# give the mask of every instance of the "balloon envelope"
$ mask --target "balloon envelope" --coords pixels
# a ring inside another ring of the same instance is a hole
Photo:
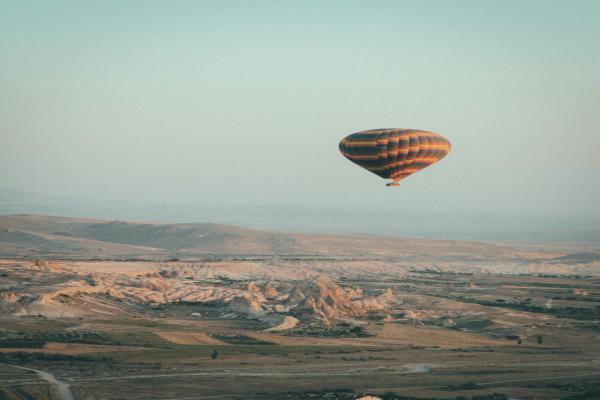
[[[397,186],[399,181],[438,161],[447,155],[451,147],[450,142],[443,136],[437,133],[419,130],[396,128],[390,129],[380,129],[363,131],[351,134],[340,141],[339,146],[341,153],[351,161],[385,179],[393,179],[387,186]]]

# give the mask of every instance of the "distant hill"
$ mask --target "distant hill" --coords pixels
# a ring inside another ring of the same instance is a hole
[[[39,215],[18,214],[0,216],[0,257],[26,257],[43,256],[61,258],[150,258],[154,259],[211,255],[229,256],[248,255],[361,258],[362,257],[405,260],[489,260],[527,258],[533,258],[539,254],[527,255],[524,251],[517,252],[510,247],[476,242],[414,239],[372,235],[318,235],[264,231],[233,226],[207,223],[162,223],[111,221]]]
[[[558,216],[469,210],[465,211],[422,208],[419,204],[412,204],[408,207],[400,201],[390,203],[390,208],[372,207],[364,208],[341,204],[327,205],[280,206],[215,204],[211,205],[193,204],[167,204],[142,201],[124,201],[22,191],[0,187],[0,215],[17,214],[62,215],[81,217],[92,216],[106,220],[145,220],[179,222],[198,221],[249,227],[264,230],[309,233],[351,234],[358,233],[429,239],[526,242],[531,243],[578,243],[585,247],[600,245],[600,214]]]
[[[566,255],[557,257],[552,260],[557,261],[566,262],[579,263],[587,263],[596,261],[600,261],[600,252],[579,252],[577,253],[568,254]]]

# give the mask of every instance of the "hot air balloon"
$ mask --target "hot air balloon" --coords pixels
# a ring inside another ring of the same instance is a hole
[[[351,134],[340,141],[339,146],[341,153],[352,162],[383,178],[393,180],[385,186],[399,186],[399,181],[438,161],[447,155],[451,147],[450,142],[442,135],[426,131],[409,129],[394,128],[390,129],[379,129],[363,131]]]

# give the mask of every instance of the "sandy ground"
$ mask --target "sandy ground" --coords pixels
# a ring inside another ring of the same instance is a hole
[[[163,331],[156,330],[152,332],[163,338],[168,341],[176,344],[193,345],[225,345],[227,344],[210,336],[204,333],[194,332],[187,332],[179,331],[181,332]]]
[[[122,274],[135,276],[140,274],[151,273],[160,271],[160,264],[156,263],[140,262],[125,262],[103,261],[99,261],[97,262],[65,262],[66,266],[73,268],[80,273],[96,273],[94,272]]]

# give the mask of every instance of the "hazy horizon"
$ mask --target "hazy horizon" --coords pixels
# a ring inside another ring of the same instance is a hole
[[[299,206],[282,205],[274,206],[242,206],[175,204],[144,202],[113,201],[101,199],[60,196],[10,190],[0,188],[0,214],[38,214],[70,217],[141,222],[185,223],[215,223],[286,232],[318,233],[371,234],[431,239],[528,242],[537,243],[576,243],[597,246],[600,242],[600,218],[584,215],[574,216],[472,212],[459,212],[449,213],[437,210],[422,210],[417,213],[409,211],[396,211],[392,217],[386,210],[353,207]]]

